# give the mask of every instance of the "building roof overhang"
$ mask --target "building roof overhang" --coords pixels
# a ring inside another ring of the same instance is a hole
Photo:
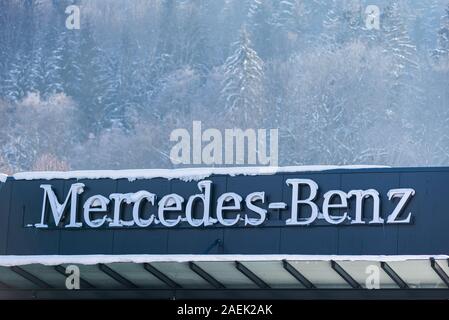
[[[0,256],[0,297],[7,298],[33,297],[48,298],[92,297],[103,298],[114,296],[121,298],[129,296],[135,298],[217,298],[304,298],[358,298],[377,297],[382,292],[386,292],[382,297],[407,297],[425,294],[424,297],[434,297],[449,298],[449,257],[445,255],[429,256],[349,256],[331,255],[327,256],[303,255],[77,255],[69,256]],[[73,274],[73,266],[79,269],[80,283],[80,290],[69,290],[66,284],[69,275]]]

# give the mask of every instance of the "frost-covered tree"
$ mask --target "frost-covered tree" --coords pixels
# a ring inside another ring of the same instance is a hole
[[[296,49],[302,22],[305,20],[303,15],[305,11],[304,6],[300,1],[294,0],[285,0],[281,1],[273,0],[252,0],[249,4],[247,19],[246,19],[248,27],[254,47],[262,58],[265,59],[272,57],[286,58]]]
[[[323,21],[323,31],[322,38],[323,42],[329,46],[339,46],[348,41],[354,41],[360,36],[360,32],[363,28],[363,22],[361,18],[362,7],[360,2],[356,0],[342,2],[337,0],[332,0],[329,6]]]
[[[35,171],[66,171],[70,170],[70,168],[67,162],[68,161],[61,160],[56,156],[52,154],[42,154],[37,158],[33,164],[32,170]]]
[[[0,29],[0,43],[9,45],[0,45],[0,94],[3,100],[10,95],[11,87],[15,86],[12,80],[14,79],[10,72],[14,54],[15,40],[18,38],[16,32],[14,32],[17,22],[17,5],[15,2],[3,1],[0,4],[0,25],[2,26]]]
[[[389,126],[396,126],[408,134],[400,136],[402,138],[409,137],[395,151],[396,155],[395,162],[402,158],[413,156],[407,154],[411,149],[411,145],[417,145],[422,138],[423,129],[416,120],[416,118],[422,116],[422,109],[424,106],[422,98],[422,93],[419,89],[420,78],[418,59],[416,46],[410,36],[406,20],[405,10],[399,1],[394,1],[384,10],[384,14],[382,18],[382,38],[385,55],[389,57],[390,61],[389,66],[389,75],[388,79],[389,89],[387,93],[388,99],[388,108],[386,111],[385,123]]]
[[[25,96],[35,85],[34,78],[32,73],[36,70],[33,65],[35,59],[34,54],[36,51],[36,43],[39,36],[37,25],[37,17],[41,12],[40,3],[35,0],[26,0],[11,4],[8,9],[15,19],[10,21],[11,16],[6,13],[2,15],[5,22],[9,20],[11,24],[2,26],[8,34],[5,36],[14,38],[15,39],[7,42],[13,47],[3,49],[8,67],[8,71],[2,76],[3,80],[2,91],[4,90],[5,98],[14,102],[19,100]]]
[[[264,77],[263,62],[259,57],[257,53],[252,47],[248,32],[244,26],[240,33],[240,38],[235,44],[235,51],[226,61],[224,67],[224,75],[223,88],[221,93],[225,106],[225,112],[235,118],[241,123],[246,123],[251,119],[260,119],[263,114],[263,100],[264,92],[263,83]]]
[[[337,159],[343,163],[382,163],[386,161],[384,146],[388,128],[380,128],[386,123],[381,121],[388,102],[383,92],[387,89],[387,84],[382,79],[388,75],[388,61],[384,56],[380,48],[373,49],[362,43],[356,41],[330,51],[325,48],[316,48],[305,55],[297,55],[284,66],[278,67],[289,70],[282,85],[286,87],[284,102],[286,109],[282,110],[280,128],[282,154],[289,159],[294,159],[294,164],[310,163],[319,158],[322,164],[332,164]]]
[[[220,35],[219,47],[222,54],[221,59],[225,59],[232,54],[232,44],[235,40],[237,35],[240,31],[243,24],[248,23],[249,15],[249,9],[251,4],[255,0],[223,0],[221,8],[217,17],[219,22],[218,27],[220,28],[219,37]]]
[[[182,12],[183,13],[183,17],[180,22],[183,31],[180,35],[179,49],[180,55],[179,65],[188,65],[197,70],[203,75],[205,75],[210,67],[211,61],[211,55],[209,41],[210,26],[206,25],[201,12],[207,11],[207,7],[211,4],[206,0],[199,0],[185,5]]]
[[[43,85],[41,93],[45,96],[50,96],[54,94],[63,92],[64,89],[62,75],[63,62],[64,36],[61,32],[65,32],[63,28],[55,26],[50,26],[48,29],[48,33],[45,35],[43,48],[42,49],[40,59],[42,62],[44,72],[43,77]]]
[[[444,134],[449,123],[449,111],[447,107],[447,101],[449,101],[449,7],[449,3],[443,10],[444,13],[440,20],[440,25],[437,30],[436,47],[431,54],[431,67],[429,71],[426,75],[426,82],[428,86],[425,98],[428,111],[426,117],[421,119],[422,126],[426,123],[432,123],[432,125],[425,133],[425,138],[422,143],[429,146],[425,149],[429,150],[427,156],[429,163],[434,163],[440,165],[444,164],[449,158],[449,135]]]
[[[79,120],[86,129],[79,134],[85,137],[90,134],[97,134],[101,128],[105,116],[101,98],[102,94],[100,90],[101,86],[101,67],[104,55],[102,51],[97,45],[91,29],[91,21],[84,21],[84,28],[80,29],[79,59],[80,57],[79,71],[80,79],[78,88],[79,92],[73,95],[74,100],[78,102],[79,108]]]
[[[413,89],[416,78],[416,71],[418,67],[416,51],[416,47],[410,37],[403,17],[401,13],[403,12],[400,7],[398,1],[394,1],[391,5],[386,8],[383,18],[383,39],[384,51],[386,55],[390,56],[391,60],[390,71],[391,101],[393,109],[403,101],[399,101],[404,95],[410,98],[409,93],[416,93]]]
[[[449,139],[446,134],[449,116],[448,65],[448,0],[381,0],[376,2],[381,11],[380,30],[365,30],[364,11],[369,2],[358,0],[159,0],[155,1],[87,0],[15,0],[0,2],[0,160],[13,170],[31,169],[38,158],[51,154],[76,169],[94,166],[105,168],[173,166],[166,154],[170,146],[167,136],[175,128],[189,128],[193,120],[202,120],[205,127],[221,128],[280,128],[280,164],[352,163],[411,164],[449,164]],[[81,30],[65,29],[66,7],[71,4],[81,5]],[[126,147],[130,156],[123,159],[123,147],[113,147],[114,141]],[[236,44],[243,25],[247,29]],[[68,110],[55,108],[69,104]]]
[[[413,4],[413,10],[409,9],[409,14],[412,14],[413,22],[410,26],[410,29],[412,37],[420,40],[416,42],[418,50],[432,50],[436,45],[435,30],[439,27],[441,18],[442,6],[442,0],[428,0],[424,2],[419,1]]]
[[[249,4],[247,19],[248,30],[250,33],[254,47],[263,59],[274,54],[277,50],[275,38],[276,34],[271,22],[271,17],[272,15],[269,0],[252,0]]]
[[[177,57],[173,56],[178,52],[176,50],[179,30],[179,26],[178,21],[176,0],[161,0],[161,9],[158,40],[157,47],[157,51],[156,55],[161,56],[168,56],[172,61],[176,61]]]
[[[106,117],[113,126],[123,128],[128,128],[126,113],[129,109],[135,108],[139,93],[139,89],[135,85],[136,80],[135,73],[139,71],[137,64],[137,57],[133,52],[135,47],[130,36],[130,31],[126,25],[121,31],[120,46],[118,54],[114,55],[107,65],[103,66],[99,71],[99,76],[103,76],[103,81],[106,91],[100,103],[109,99],[109,103]],[[117,70],[111,69],[115,60]]]
[[[275,3],[272,21],[276,26],[289,30],[294,29],[294,25],[295,13],[297,2],[290,0],[285,0]]]
[[[445,10],[444,14],[441,19],[441,23],[440,27],[438,31],[437,40],[437,47],[432,54],[436,61],[441,67],[445,68],[449,68],[449,3]]]
[[[387,7],[383,18],[385,51],[393,57],[394,67],[393,73],[398,77],[407,73],[412,69],[417,67],[416,58],[416,47],[413,43],[407,30],[404,19],[402,15],[402,11],[397,1],[394,1]]]
[[[75,106],[72,100],[63,94],[57,94],[45,99],[38,93],[29,93],[24,98],[16,102],[11,106],[10,102],[4,103],[0,103],[0,114],[2,114],[2,134],[0,138],[0,152],[4,160],[14,170],[27,170],[31,169],[33,164],[40,155],[46,153],[51,153],[61,158],[67,156],[69,150],[73,144],[76,131],[74,122]]]
[[[81,68],[82,61],[80,55],[80,31],[69,31],[65,30],[60,32],[63,40],[62,47],[62,64],[60,72],[62,80],[63,86],[63,91],[69,96],[74,97],[80,97],[81,93],[81,83],[82,79]]]

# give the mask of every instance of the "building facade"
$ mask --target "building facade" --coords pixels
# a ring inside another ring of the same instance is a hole
[[[139,298],[172,299],[195,298],[267,299],[414,298],[449,298],[449,211],[449,168],[318,167],[287,167],[274,170],[259,168],[106,171],[53,173],[20,173],[3,179],[0,190],[0,298]]]

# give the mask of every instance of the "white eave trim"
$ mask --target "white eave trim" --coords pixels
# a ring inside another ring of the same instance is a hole
[[[160,262],[188,262],[192,261],[197,262],[201,261],[208,262],[223,262],[246,261],[280,261],[284,260],[295,261],[364,261],[385,262],[398,261],[421,260],[429,260],[431,257],[437,260],[448,259],[449,255],[262,255],[183,255],[149,255],[143,254],[141,255],[27,255],[6,255],[0,256],[0,266],[6,266],[4,267],[34,264],[50,265],[73,264],[92,265],[102,263],[102,264],[117,263],[135,263],[139,264],[143,263]]]

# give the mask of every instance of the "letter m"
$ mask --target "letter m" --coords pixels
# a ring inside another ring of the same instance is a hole
[[[85,185],[82,183],[76,183],[72,184],[67,196],[62,204],[59,202],[53,190],[51,185],[40,185],[40,188],[44,189],[44,195],[42,209],[41,219],[40,223],[35,225],[36,228],[47,228],[48,226],[45,222],[45,216],[47,205],[47,199],[49,203],[55,224],[57,227],[62,219],[68,203],[70,198],[70,223],[65,227],[80,227],[81,223],[76,223],[76,213],[78,194],[81,194]]]
[[[256,134],[255,130],[251,129],[247,129],[244,131],[241,129],[236,128],[234,129],[225,129],[225,160],[226,164],[233,164],[233,157],[234,139],[235,137],[236,160],[235,164],[245,164],[245,139],[247,142],[248,164],[257,164],[257,143]]]

